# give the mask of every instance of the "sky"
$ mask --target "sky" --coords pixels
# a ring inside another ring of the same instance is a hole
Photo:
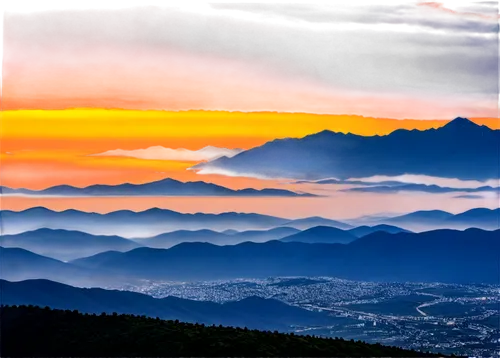
[[[284,2],[267,2],[211,4],[191,1],[175,4],[163,1],[8,1],[4,8],[3,26],[0,179],[3,186],[39,189],[61,184],[80,186],[95,184],[143,183],[168,177],[180,180],[203,180],[234,188],[282,186],[279,182],[198,174],[188,170],[204,148],[210,145],[216,153],[251,148],[277,138],[300,137],[326,129],[363,135],[385,135],[396,129],[434,129],[459,116],[471,118],[477,123],[499,129],[498,92],[498,2],[453,1],[439,2],[404,1],[352,2],[338,1],[291,4]],[[26,200],[16,202],[11,198],[2,205],[29,205]],[[471,198],[459,205],[478,205]]]

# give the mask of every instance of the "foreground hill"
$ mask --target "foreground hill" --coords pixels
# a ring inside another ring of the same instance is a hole
[[[418,174],[448,178],[457,178],[465,180],[485,180],[498,177],[498,143],[500,139],[500,130],[493,130],[485,126],[479,126],[465,118],[459,117],[440,128],[421,131],[400,129],[384,136],[364,136],[331,132],[327,130],[301,138],[277,139],[229,158],[223,157],[210,162],[196,165],[193,169],[210,169],[212,173],[223,172],[254,174],[274,178],[316,179],[333,178],[339,179],[364,178],[378,175],[395,176],[406,174]]]
[[[48,306],[53,308],[77,310],[84,313],[120,313],[144,315],[166,319],[177,319],[188,322],[210,324],[217,324],[264,329],[276,329],[282,331],[289,331],[291,325],[332,325],[338,320],[323,313],[310,311],[297,307],[288,305],[278,300],[249,297],[242,300],[221,304],[208,301],[197,301],[172,297],[168,297],[160,299],[139,293],[119,290],[108,290],[97,288],[79,288],[47,280],[29,280],[18,282],[0,281],[2,289],[2,305],[34,305],[43,307]]]
[[[185,356],[306,356],[323,357],[327,356],[360,357],[410,357],[439,356],[377,344],[373,345],[360,342],[285,334],[219,326],[208,327],[203,325],[160,320],[143,316],[121,315],[96,315],[82,314],[76,311],[53,310],[46,308],[20,306],[22,307],[2,307],[0,312],[2,317],[2,336],[1,347],[2,355],[15,357],[40,356],[134,357],[143,356],[162,356],[166,357]]]
[[[236,245],[219,246],[203,243],[184,243],[166,250],[162,249],[140,248],[123,253],[107,252],[93,256],[72,261],[75,266],[145,279],[200,280],[262,277],[275,276],[331,276],[356,280],[468,283],[498,283],[498,252],[500,252],[500,230],[492,231],[485,231],[478,229],[469,229],[464,231],[450,230],[438,230],[420,233],[390,233],[379,231],[360,238],[348,244],[333,244],[271,241],[264,243],[244,243]]]

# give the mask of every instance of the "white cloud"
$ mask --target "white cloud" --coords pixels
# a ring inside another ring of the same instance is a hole
[[[462,180],[454,178],[445,178],[422,175],[405,174],[398,176],[386,176],[380,175],[363,178],[351,178],[347,180],[375,183],[389,181],[394,181],[412,184],[437,185],[442,187],[461,188],[477,188],[483,186],[490,186],[495,187],[499,186],[499,179],[492,179],[484,181],[470,180]]]

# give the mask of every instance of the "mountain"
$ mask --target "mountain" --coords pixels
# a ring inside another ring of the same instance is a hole
[[[136,315],[101,314],[97,315],[82,314],[76,310],[72,311],[28,306],[13,307],[4,305],[0,310],[2,321],[2,339],[0,349],[5,357],[32,357],[36,356],[51,357],[179,357],[322,357],[346,357],[351,356],[374,357],[423,357],[440,355],[407,350],[400,348],[345,340],[341,338],[321,338],[309,335],[287,334],[276,332],[251,330],[244,328],[217,326],[209,326]]]
[[[322,226],[317,226],[312,228],[281,239],[280,241],[285,242],[292,242],[315,243],[348,243],[357,239],[357,237],[348,232],[334,227]]]
[[[479,227],[483,227],[491,230],[500,229],[500,208],[494,209],[493,210],[485,208],[475,208],[459,214],[454,215],[446,220],[447,224],[451,225],[458,228]]]
[[[193,231],[187,230],[180,230],[162,234],[149,238],[135,240],[143,246],[155,248],[168,248],[184,242],[208,242],[214,244],[223,244],[228,243],[229,235],[211,230],[197,230]]]
[[[342,189],[341,191],[354,192],[363,192],[386,193],[397,193],[403,191],[421,192],[434,193],[449,193],[453,192],[476,193],[487,192],[496,193],[500,193],[500,187],[483,186],[475,188],[459,188],[443,187],[436,185],[414,184],[401,184],[399,185],[380,185],[365,187],[359,187],[346,189]]]
[[[218,232],[210,230],[197,230],[193,231],[185,230],[181,230],[162,234],[149,238],[135,240],[142,245],[154,248],[168,248],[184,242],[206,242],[219,245],[235,244],[247,241],[260,242],[279,239],[300,231],[299,230],[287,227],[279,227],[268,230],[253,230],[238,232]]]
[[[419,211],[404,215],[380,220],[379,222],[391,225],[397,225],[415,231],[420,231],[443,228],[464,229],[475,227],[490,230],[495,230],[500,228],[500,209],[477,208],[458,214],[454,214],[447,212],[438,210],[426,211]]]
[[[349,234],[350,233],[356,237],[362,237],[373,233],[379,231],[381,231],[393,234],[395,233],[406,232],[410,232],[410,231],[400,228],[400,227],[382,224],[378,224],[380,225],[370,226],[360,226],[353,229],[349,230]]]
[[[396,226],[400,225],[406,228],[409,226],[415,227],[438,226],[442,225],[447,219],[451,218],[455,214],[440,210],[421,210],[401,215],[381,217],[382,218],[372,217],[363,218],[352,220],[351,224],[354,220],[358,223],[363,223],[368,225],[379,224],[393,225]]]
[[[34,253],[20,248],[6,248],[0,247],[0,263],[1,267],[0,274],[0,279],[16,281],[41,278],[81,286],[101,284],[113,284],[120,276],[111,277],[105,273],[74,266],[74,265],[40,255]]]
[[[500,140],[500,131],[477,125],[465,118],[458,117],[441,128],[421,131],[400,129],[384,136],[363,136],[331,132],[327,130],[301,138],[290,138],[274,140],[263,145],[243,152],[231,158],[223,157],[207,163],[200,163],[192,168],[196,170],[209,169],[211,173],[226,172],[245,174],[252,173],[256,175],[274,178],[291,178],[305,180],[315,180],[329,178],[344,180],[351,178],[363,178],[377,175],[394,176],[409,174],[417,174],[449,178],[457,178],[467,180],[486,180],[498,177],[498,144]]]
[[[32,305],[62,309],[77,310],[84,313],[110,313],[114,312],[140,315],[208,324],[219,324],[252,328],[288,330],[291,325],[319,325],[332,323],[336,320],[323,314],[288,305],[280,301],[255,297],[249,297],[239,301],[220,304],[208,301],[197,301],[171,297],[159,299],[140,293],[116,290],[108,290],[97,288],[78,288],[47,280],[29,280],[18,282],[0,281],[2,289],[2,305]]]
[[[286,223],[291,220],[265,215],[229,212],[218,214],[206,214],[202,213],[186,214],[164,209],[154,208],[139,212],[127,210],[116,211],[104,214],[83,212],[75,210],[67,210],[59,212],[40,207],[36,207],[18,212],[7,210],[0,211],[0,219],[2,224],[3,234],[12,234],[44,228],[76,230],[96,235],[118,235],[129,238],[134,237],[150,237],[170,231],[181,230],[198,230],[205,229],[221,231],[226,229],[245,230],[270,229]]]
[[[317,226],[329,226],[345,230],[353,227],[348,224],[338,221],[324,218],[316,216],[317,217],[312,217],[297,219],[284,223],[282,226],[292,227],[301,230],[305,230]]]
[[[249,188],[238,190],[234,190],[221,186],[200,181],[192,182],[182,182],[169,178],[157,181],[141,184],[132,184],[128,183],[117,185],[93,185],[81,188],[68,185],[63,185],[55,186],[42,190],[15,189],[4,187],[0,188],[1,194],[47,195],[58,196],[243,196],[285,197],[314,196],[315,195],[304,193],[296,193],[291,191],[279,189],[264,189],[260,190]]]
[[[331,276],[356,280],[438,282],[467,283],[496,283],[498,279],[498,252],[500,252],[500,230],[490,231],[475,229],[469,229],[464,231],[450,230],[439,230],[420,233],[390,233],[378,231],[346,244],[309,244],[298,242],[269,241],[265,243],[253,243],[247,242],[236,245],[217,246],[205,243],[183,243],[166,250],[162,249],[140,248],[123,253],[110,252],[72,261],[77,266],[116,273],[137,278],[165,280],[206,280],[278,276]]]
[[[120,251],[127,251],[139,247],[139,243],[116,236],[97,236],[78,231],[56,230],[43,228],[37,230],[25,232],[14,235],[6,235],[0,236],[0,245],[7,248],[17,247],[25,249],[37,254],[65,261],[96,254],[102,252],[111,250]]]

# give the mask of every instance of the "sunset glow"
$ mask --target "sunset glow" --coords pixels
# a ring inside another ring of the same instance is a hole
[[[281,138],[299,138],[326,130],[365,136],[386,135],[398,129],[421,130],[441,127],[457,116],[468,117],[476,123],[499,129],[498,100],[490,69],[497,55],[492,48],[481,54],[469,50],[469,44],[481,41],[488,44],[495,40],[489,29],[495,23],[491,16],[476,16],[449,9],[449,4],[426,3],[400,7],[401,23],[386,17],[391,7],[374,8],[374,23],[367,21],[349,6],[308,8],[300,4],[290,12],[284,7],[215,5],[178,7],[165,5],[132,9],[127,7],[37,12],[16,10],[6,13],[4,21],[1,140],[1,185],[13,188],[41,189],[64,184],[81,187],[97,184],[145,183],[167,178],[183,181],[205,181],[235,189],[272,187],[304,190],[281,181],[198,173],[189,169],[197,162],[178,160],[141,159],[137,157],[102,155],[110,151],[130,151],[158,147],[171,152],[182,148],[195,152],[207,146],[247,150]],[[457,37],[455,27],[464,21],[471,25],[469,30]]]

